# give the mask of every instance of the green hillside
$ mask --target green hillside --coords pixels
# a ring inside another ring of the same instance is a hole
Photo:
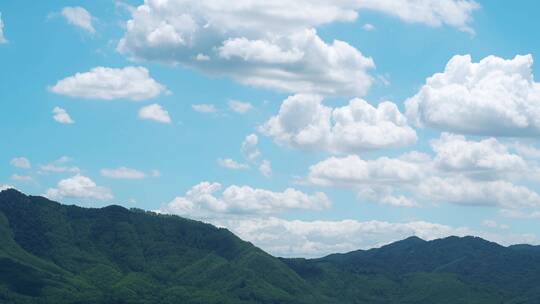
[[[459,238],[455,237],[427,242],[417,238],[411,238],[377,249],[332,255],[319,259],[282,259],[273,257],[247,242],[243,241],[227,230],[183,218],[111,206],[99,210],[63,205],[41,197],[27,196],[13,189],[0,192],[0,303],[211,303],[471,303],[540,303],[540,247],[524,245],[505,247],[474,237]]]

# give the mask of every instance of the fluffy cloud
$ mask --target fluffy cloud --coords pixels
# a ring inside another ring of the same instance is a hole
[[[218,164],[222,167],[229,169],[236,170],[244,170],[249,168],[250,167],[246,164],[243,164],[236,161],[232,159],[228,158],[224,159],[218,159]]]
[[[0,11],[0,44],[8,42],[4,35],[4,24],[2,20],[2,15]]]
[[[434,156],[416,152],[409,153],[396,158],[383,157],[365,160],[356,155],[341,157],[331,157],[310,167],[306,180],[310,184],[320,186],[349,188],[358,193],[360,199],[389,205],[411,207],[427,203],[448,203],[462,205],[482,205],[508,209],[514,208],[519,209],[529,208],[540,209],[540,195],[520,183],[533,180],[538,176],[538,168],[534,163],[529,163],[518,155],[510,153],[508,147],[492,138],[472,142],[462,136],[443,133],[440,138],[432,142]]]
[[[28,182],[33,181],[33,178],[30,176],[24,175],[13,174],[10,178],[15,181],[24,182]]]
[[[67,112],[66,110],[60,107],[55,107],[52,112],[53,114],[53,119],[57,122],[63,124],[72,124],[75,122],[74,121]]]
[[[104,169],[100,170],[101,175],[108,178],[117,179],[142,179],[146,177],[145,173],[135,169],[124,167],[118,167],[120,168],[110,169]]]
[[[217,110],[214,105],[210,104],[194,104],[193,106],[192,104],[192,109],[197,112],[204,113],[213,113],[217,112]]]
[[[31,163],[27,158],[23,157],[15,157],[17,158],[13,158],[10,162],[11,165],[17,168],[28,169],[32,168],[31,167]]]
[[[88,72],[76,74],[59,81],[53,86],[49,88],[54,93],[71,97],[77,97],[89,99],[99,99],[103,100],[126,99],[136,101],[153,98],[167,91],[165,87],[151,78],[147,69],[143,67],[131,67],[119,68],[95,67]]]
[[[171,119],[168,112],[164,109],[158,104],[153,104],[140,108],[138,114],[140,119],[149,120],[153,120],[162,123],[171,123]]]
[[[383,183],[390,184],[398,184],[414,182],[422,177],[424,168],[419,164],[399,159],[383,157],[373,160],[364,160],[356,155],[351,155],[341,158],[331,157],[310,167],[309,172],[308,179],[312,184],[325,186],[346,185],[375,184],[379,184]]]
[[[317,35],[315,27],[339,21],[354,21],[360,9],[373,10],[393,15],[407,22],[419,22],[434,26],[446,24],[465,30],[471,30],[468,24],[471,19],[471,14],[478,6],[474,1],[443,0],[411,1],[407,0],[391,1],[358,0],[346,1],[260,1],[243,0],[233,4],[208,1],[158,0],[147,0],[132,12],[132,18],[126,23],[126,33],[117,46],[118,51],[135,59],[142,59],[168,63],[178,63],[210,74],[225,75],[245,84],[290,92],[305,92],[342,95],[363,95],[372,83],[371,77],[367,72],[375,66],[372,59],[363,55],[356,49],[345,42],[336,40],[328,44]]]
[[[356,0],[352,1],[361,9],[369,9],[385,13],[397,17],[406,22],[413,23],[422,23],[436,27],[444,24],[455,27],[466,32],[473,32],[472,28],[468,25],[472,18],[471,16],[472,12],[480,8],[480,5],[474,1],[465,1],[443,0],[437,1],[385,0]]]
[[[310,195],[288,187],[284,192],[275,192],[263,189],[258,189],[247,186],[240,186],[232,185],[221,191],[222,185],[218,183],[203,182],[194,186],[182,197],[177,197],[172,201],[164,206],[160,211],[166,213],[171,213],[199,219],[218,218],[224,215],[251,215],[255,214],[264,215],[280,213],[286,210],[293,209],[319,210],[329,208],[331,204],[329,200],[325,194],[320,192]]]
[[[525,243],[538,243],[538,239],[535,235],[527,234],[515,234],[498,231],[494,233],[473,230],[466,227],[456,227],[423,221],[399,222],[373,221],[360,221],[349,219],[337,221],[312,221],[288,220],[272,217],[266,218],[234,219],[216,220],[212,222],[216,225],[228,228],[243,239],[251,242],[276,256],[291,257],[319,257],[338,252],[348,252],[354,250],[377,247],[415,235],[426,240],[452,236],[476,235],[505,245]]]
[[[382,157],[374,160],[364,160],[356,155],[351,155],[341,158],[331,157],[310,167],[308,177],[309,183],[321,186],[329,186],[346,187],[354,189],[358,194],[360,199],[394,206],[405,207],[414,207],[418,205],[413,199],[408,198],[403,195],[394,195],[394,188],[413,187],[425,174],[427,163],[414,162],[410,160],[394,159],[386,157]]]
[[[420,221],[404,223],[393,223],[381,221],[370,221],[362,222],[354,220],[328,221],[304,221],[296,220],[290,221],[273,217],[239,220],[225,220],[217,223],[230,229],[242,238],[251,242],[277,256],[296,257],[319,257],[327,254],[376,247],[414,235],[427,239],[431,239],[454,235],[464,236],[472,233],[470,229],[464,228],[454,228],[449,226]]]
[[[45,196],[51,199],[56,200],[67,198],[94,199],[94,200],[103,201],[111,200],[113,196],[109,188],[97,186],[96,183],[87,177],[78,174],[70,178],[64,179],[57,183],[57,187],[48,189]]]
[[[94,35],[95,31],[92,22],[92,18],[91,14],[87,10],[82,7],[64,7],[61,12],[61,14],[66,20],[70,24],[78,27]]]
[[[369,150],[404,146],[415,143],[417,138],[414,130],[408,126],[406,118],[400,113],[396,105],[390,102],[382,102],[376,108],[362,99],[352,99],[347,106],[332,108],[322,105],[322,96],[298,94],[289,97],[282,103],[278,115],[271,118],[259,128],[262,133],[273,138],[276,142],[303,149],[321,149],[333,153],[352,153]]]
[[[497,136],[536,136],[540,134],[540,84],[534,81],[531,69],[534,60],[531,55],[520,56],[507,60],[494,56],[489,56],[476,63],[472,63],[470,54],[463,56],[454,56],[448,63],[443,73],[437,73],[427,79],[425,84],[418,93],[406,101],[407,115],[420,126],[425,126],[460,133]]]
[[[469,179],[463,176],[457,176],[448,178],[434,177],[428,178],[420,183],[416,189],[421,196],[425,199],[434,202],[439,202],[452,203],[462,205],[484,205],[499,206],[505,208],[516,208],[525,207],[540,208],[540,195],[537,193],[523,186],[519,186],[503,180],[487,181],[480,181]]]
[[[290,92],[315,92],[327,94],[364,94],[372,81],[367,71],[374,67],[373,59],[363,56],[357,49],[342,41],[333,41],[330,45],[322,40],[311,26],[329,21],[354,19],[356,12],[326,5],[315,7],[307,2],[300,6],[303,12],[317,14],[313,15],[303,14],[294,16],[286,9],[292,9],[290,2],[279,1],[271,4],[261,1],[247,2],[229,5],[197,1],[188,5],[183,1],[161,1],[149,0],[135,10],[126,27],[127,31],[118,44],[118,51],[135,58],[171,63],[179,63],[211,74],[228,76],[244,84]]]
[[[467,141],[464,136],[443,133],[438,140],[432,141],[432,148],[436,153],[435,162],[437,166],[443,170],[467,172],[481,174],[489,174],[493,179],[493,175],[499,173],[506,173],[523,170],[527,167],[526,162],[518,155],[510,153],[507,147],[499,142],[494,138],[490,138],[478,141]]]
[[[233,111],[240,114],[244,114],[250,111],[253,107],[250,103],[237,101],[235,100],[231,100],[228,104],[229,108]]]

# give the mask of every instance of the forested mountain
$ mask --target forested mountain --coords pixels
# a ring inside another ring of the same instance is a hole
[[[505,247],[474,237],[452,237],[428,242],[414,237],[376,249],[333,255],[318,259],[291,259],[275,258],[226,230],[192,220],[115,206],[93,209],[62,205],[42,197],[27,196],[15,190],[6,190],[0,193],[0,303],[278,303],[535,303],[540,303],[540,248],[535,246],[523,245]]]

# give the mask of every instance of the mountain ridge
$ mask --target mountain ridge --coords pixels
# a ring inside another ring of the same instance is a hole
[[[293,259],[273,257],[250,243],[243,241],[228,230],[197,221],[114,205],[101,208],[84,208],[73,205],[63,205],[39,196],[31,196],[11,189],[0,192],[0,270],[0,303],[140,303],[413,303],[540,303],[540,288],[534,283],[540,281],[540,247],[525,244],[506,247],[477,237],[450,237],[429,241],[414,236],[376,248],[329,255],[318,259]]]

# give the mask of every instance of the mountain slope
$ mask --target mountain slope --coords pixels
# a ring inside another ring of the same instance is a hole
[[[14,190],[0,191],[0,303],[58,304],[67,303],[227,303],[340,304],[376,303],[417,304],[421,303],[540,304],[540,247],[527,245],[503,246],[474,237],[452,237],[431,241],[426,241],[413,237],[378,248],[331,255],[318,259],[286,259],[273,257],[247,242],[241,240],[229,231],[196,221],[114,206],[96,209],[62,205],[42,197],[28,196]]]
[[[283,260],[301,276],[329,296],[345,300],[360,299],[369,303],[540,303],[540,253],[535,246],[522,245],[506,247],[475,237],[451,237],[427,242],[416,237],[412,237],[377,249],[330,255],[324,258],[311,260]]]
[[[225,229],[219,229],[209,225],[173,216],[158,215],[139,211],[130,211],[118,206],[112,206],[100,209],[90,209],[61,205],[41,197],[26,196],[14,190],[8,190],[0,193],[0,264],[2,271],[0,275],[0,299],[12,303],[32,303],[38,297],[49,303],[179,303],[308,303],[313,303],[314,297],[310,286],[282,262],[248,243],[241,240]]]

